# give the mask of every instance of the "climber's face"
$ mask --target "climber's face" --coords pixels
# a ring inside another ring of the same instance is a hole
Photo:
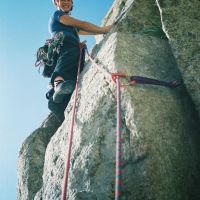
[[[72,10],[73,2],[72,0],[55,0],[56,6],[61,10],[68,13],[69,12]]]

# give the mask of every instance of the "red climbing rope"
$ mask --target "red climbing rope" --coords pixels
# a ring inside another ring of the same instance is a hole
[[[70,129],[68,136],[67,154],[67,158],[66,163],[64,174],[63,185],[61,197],[62,200],[66,200],[67,195],[68,181],[70,165],[71,154],[72,148],[72,144],[74,129],[75,118],[77,110],[76,107],[77,100],[78,94],[78,84],[80,77],[80,68],[81,64],[82,52],[85,47],[85,45],[86,44],[82,43],[80,45],[80,55],[78,65],[78,70],[76,83],[75,92],[74,102],[72,112],[72,119]]]
[[[121,179],[122,173],[121,169],[122,153],[121,147],[122,143],[122,135],[121,118],[121,94],[120,85],[119,76],[115,76],[115,78],[117,89],[117,118],[116,135],[116,156],[115,173],[115,200],[120,200],[121,196],[121,187],[122,181]]]
[[[105,75],[108,76],[106,75],[111,76],[112,76],[112,73],[111,73],[107,70],[102,67],[104,66],[99,66],[99,64],[95,62],[95,61],[91,56],[89,53],[88,49],[86,47],[86,51],[88,55],[89,60],[93,63],[91,64],[95,64],[93,65],[101,72]]]

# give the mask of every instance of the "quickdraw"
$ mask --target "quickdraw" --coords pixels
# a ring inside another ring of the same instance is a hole
[[[140,76],[132,76],[121,73],[112,73],[111,76],[112,76],[112,80],[116,83],[116,78],[119,77],[124,78],[128,78],[128,80],[129,84],[125,85],[121,85],[121,86],[136,85],[137,83],[140,84],[145,84],[156,85],[168,87],[176,87],[180,85],[181,84],[176,81],[177,80],[170,81],[166,81],[154,79],[146,77]]]

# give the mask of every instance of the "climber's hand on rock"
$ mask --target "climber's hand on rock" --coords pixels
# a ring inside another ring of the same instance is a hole
[[[114,25],[115,24],[111,25],[110,25],[102,27],[104,31],[104,34],[108,33],[113,27]]]

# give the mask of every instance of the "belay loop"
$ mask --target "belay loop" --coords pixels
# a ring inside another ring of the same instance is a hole
[[[57,57],[60,52],[61,47],[63,46],[63,42],[65,37],[63,32],[57,32],[51,39],[47,39],[44,45],[37,50],[36,57],[35,67],[39,67],[39,71],[40,69],[40,67],[44,67],[42,74],[45,77],[51,77],[51,73],[52,74],[55,67],[56,66],[54,66],[57,59]]]

